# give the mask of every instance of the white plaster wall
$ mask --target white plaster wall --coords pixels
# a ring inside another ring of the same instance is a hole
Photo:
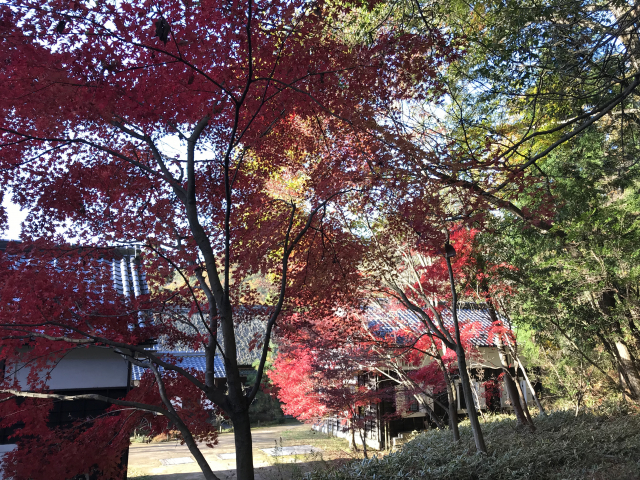
[[[127,361],[120,355],[107,348],[92,346],[73,350],[60,359],[51,372],[51,377],[47,382],[47,386],[53,390],[82,389],[126,387],[128,382],[128,368]],[[16,375],[22,388],[27,388],[26,378],[29,372],[28,368],[19,368]]]
[[[481,346],[477,348],[477,354],[471,354],[466,351],[467,362],[470,368],[501,368],[501,365],[497,347],[491,346]],[[431,357],[425,356],[423,364],[418,367],[411,365],[405,365],[407,370],[420,368],[420,367],[425,366],[434,361]],[[443,352],[444,354],[446,351],[446,347]]]
[[[469,364],[470,368],[491,368],[496,369],[501,368],[501,365],[497,347],[487,347],[483,346],[477,348],[481,358],[469,358]]]

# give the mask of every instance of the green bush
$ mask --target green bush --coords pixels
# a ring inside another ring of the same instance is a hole
[[[252,426],[264,426],[268,424],[275,424],[284,423],[285,418],[279,403],[278,400],[261,391],[258,391],[253,403],[251,405],[249,411],[250,422]]]
[[[468,421],[460,424],[460,432],[463,439],[459,444],[454,444],[448,431],[429,431],[421,434],[403,446],[401,450],[385,456],[350,463],[337,468],[310,472],[304,477],[309,480],[386,479],[480,480],[485,479],[560,479],[628,480],[640,478],[640,415],[600,416],[587,414],[576,417],[570,412],[553,412],[547,418],[536,418],[537,431],[533,434],[516,428],[513,417],[498,415],[491,417],[482,426],[489,451],[488,455],[476,454]]]

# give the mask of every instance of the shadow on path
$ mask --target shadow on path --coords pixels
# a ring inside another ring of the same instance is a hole
[[[293,463],[279,463],[272,466],[260,467],[255,467],[255,476],[256,480],[288,480],[310,470],[327,468],[332,464],[344,462],[343,461],[317,461]],[[138,478],[146,480],[204,480],[204,475],[199,472],[184,472],[184,473],[148,474],[141,477],[132,477],[132,480]],[[235,469],[229,470],[215,471],[216,476],[221,480],[236,480]]]

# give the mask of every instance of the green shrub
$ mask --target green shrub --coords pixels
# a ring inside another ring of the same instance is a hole
[[[403,446],[401,450],[385,456],[350,463],[337,468],[311,472],[304,477],[309,480],[386,479],[480,480],[485,479],[562,479],[627,480],[640,478],[640,415],[600,416],[587,414],[576,417],[570,412],[553,412],[547,418],[536,418],[537,431],[533,434],[516,428],[513,417],[502,415],[491,416],[482,426],[489,451],[488,455],[476,454],[468,421],[460,424],[460,432],[463,439],[459,444],[454,444],[448,431],[429,431],[421,434]]]
[[[263,426],[269,424],[275,424],[284,423],[285,419],[278,400],[261,391],[258,391],[253,403],[251,405],[249,411],[250,421],[252,426]]]

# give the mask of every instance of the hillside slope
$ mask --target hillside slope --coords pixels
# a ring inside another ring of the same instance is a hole
[[[337,468],[313,472],[304,477],[310,480],[384,479],[484,480],[493,479],[622,480],[640,479],[640,415],[598,416],[587,414],[575,417],[569,412],[554,412],[545,418],[536,418],[537,433],[516,430],[514,418],[503,415],[492,417],[482,425],[489,451],[487,456],[475,454],[468,422],[462,423],[460,429],[463,440],[456,446],[447,431],[431,431],[421,434],[403,446],[401,450],[384,457],[350,463]]]

